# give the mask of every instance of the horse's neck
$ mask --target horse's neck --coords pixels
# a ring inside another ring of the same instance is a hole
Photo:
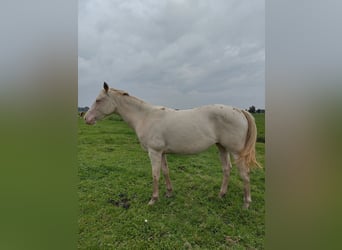
[[[151,105],[140,100],[134,97],[126,96],[121,96],[118,101],[118,114],[127,122],[129,126],[135,129],[138,124],[150,111],[153,107],[153,105]]]

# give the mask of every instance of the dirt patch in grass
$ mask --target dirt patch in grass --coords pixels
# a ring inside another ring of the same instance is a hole
[[[119,194],[117,198],[118,199],[111,199],[113,198],[108,199],[108,203],[109,203],[117,207],[121,207],[125,209],[128,209],[130,206],[130,201],[127,196],[126,194]]]

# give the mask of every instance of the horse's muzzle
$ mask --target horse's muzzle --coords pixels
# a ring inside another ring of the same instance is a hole
[[[94,125],[96,122],[96,121],[95,117],[87,116],[85,116],[84,119],[86,123],[86,124],[90,125]]]

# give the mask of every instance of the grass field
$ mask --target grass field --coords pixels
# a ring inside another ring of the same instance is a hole
[[[83,120],[79,118],[78,141],[79,183],[79,230],[78,249],[85,249],[263,249],[265,234],[265,202],[264,198],[265,190],[265,169],[254,169],[251,173],[251,184],[252,202],[249,210],[243,210],[243,184],[235,167],[233,167],[227,194],[222,200],[218,198],[222,177],[222,172],[217,150],[215,146],[200,154],[190,156],[168,155],[168,160],[170,175],[174,190],[174,196],[170,198],[164,197],[165,187],[162,174],[160,184],[160,200],[153,206],[146,206],[152,194],[152,181],[150,161],[147,154],[141,147],[133,131],[118,116],[112,116],[92,126],[85,125]],[[264,114],[255,114],[258,129],[257,158],[264,166]]]

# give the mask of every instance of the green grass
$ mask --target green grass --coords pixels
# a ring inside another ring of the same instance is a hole
[[[264,196],[265,190],[264,169],[254,169],[251,174],[251,182],[252,202],[249,210],[243,210],[243,185],[234,166],[233,168],[227,195],[222,199],[218,198],[222,177],[221,168],[216,147],[212,147],[202,154],[189,156],[168,155],[170,175],[174,190],[174,196],[170,198],[164,198],[165,188],[163,177],[160,182],[160,200],[153,206],[147,205],[152,193],[152,185],[151,168],[147,153],[142,149],[133,131],[118,116],[113,116],[92,126],[85,125],[83,119],[79,120],[78,138],[79,182],[79,232],[78,249],[244,249],[248,248],[263,249],[265,233],[265,205]],[[258,138],[264,138],[264,115],[256,114],[256,120],[259,133]],[[264,143],[257,143],[257,158],[264,166]]]
[[[254,116],[257,127],[258,134],[257,138],[257,142],[265,142],[265,114],[263,113],[255,113]]]

